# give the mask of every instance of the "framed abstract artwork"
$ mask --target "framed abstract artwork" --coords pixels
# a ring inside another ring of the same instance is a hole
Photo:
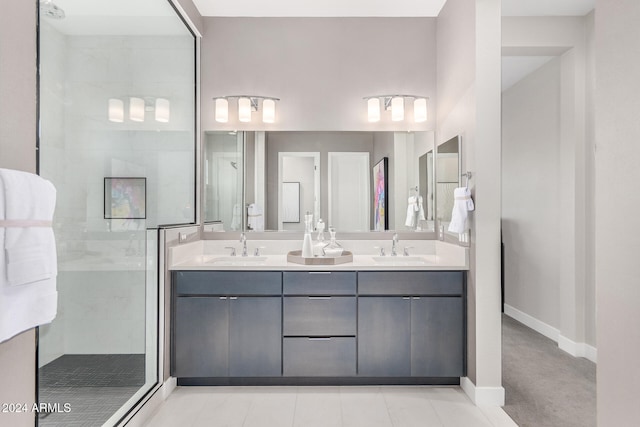
[[[146,219],[146,178],[130,177],[104,177],[104,219]]]
[[[373,190],[374,188],[373,207],[374,231],[383,231],[389,229],[389,220],[386,210],[388,206],[388,158],[385,157],[373,166]]]

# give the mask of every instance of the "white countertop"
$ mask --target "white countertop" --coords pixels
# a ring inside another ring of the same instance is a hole
[[[239,255],[233,257],[229,255],[230,251],[224,247],[235,247],[237,255],[241,253],[241,246],[237,241],[219,240],[208,240],[189,243],[170,248],[169,253],[169,270],[252,270],[257,271],[294,270],[312,271],[316,270],[347,271],[361,270],[374,271],[413,270],[417,271],[442,270],[468,270],[468,249],[460,246],[433,240],[417,240],[402,242],[398,245],[398,256],[390,256],[390,242],[366,240],[340,242],[344,248],[354,253],[353,262],[335,265],[305,265],[288,262],[286,254],[291,250],[299,250],[302,242],[294,241],[248,241],[249,254],[246,258]],[[402,255],[404,245],[401,243],[411,244],[410,256],[406,257]],[[384,257],[380,257],[376,246],[383,246],[388,254]],[[253,252],[256,247],[262,248],[259,257],[254,256]]]

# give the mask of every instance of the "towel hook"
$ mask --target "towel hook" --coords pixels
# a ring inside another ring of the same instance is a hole
[[[465,177],[466,179],[465,187],[469,188],[468,187],[469,178],[470,180],[472,177],[472,172],[468,171],[466,173],[462,174],[461,173],[461,177]]]

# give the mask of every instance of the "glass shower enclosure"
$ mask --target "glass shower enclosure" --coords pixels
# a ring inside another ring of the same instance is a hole
[[[38,425],[115,425],[158,381],[158,229],[161,225],[195,223],[195,38],[169,0],[62,2],[51,10],[51,1],[40,1],[39,30],[39,173],[57,187],[57,204],[54,221],[58,255],[58,315],[52,323],[38,328],[38,401],[70,410],[39,413]]]

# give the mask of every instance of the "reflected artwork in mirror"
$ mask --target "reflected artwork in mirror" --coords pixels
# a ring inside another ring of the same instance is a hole
[[[256,208],[264,228],[256,231],[303,231],[304,223],[285,221],[285,201],[283,185],[289,182],[299,182],[299,215],[309,212],[313,214],[315,224],[321,219],[339,232],[394,231],[435,231],[434,132],[419,132],[304,131],[243,131],[232,137],[225,132],[207,132],[204,147],[204,217],[207,222],[215,221],[219,223],[217,229],[227,231],[239,230],[233,217],[242,218],[242,230],[252,231],[249,209]],[[377,186],[372,172],[376,162],[388,158],[385,174],[385,192],[384,215],[376,216],[374,208]],[[223,171],[231,160],[239,165],[238,171]],[[406,216],[410,208],[416,209],[415,219],[409,223]],[[243,212],[233,214],[236,205]]]

